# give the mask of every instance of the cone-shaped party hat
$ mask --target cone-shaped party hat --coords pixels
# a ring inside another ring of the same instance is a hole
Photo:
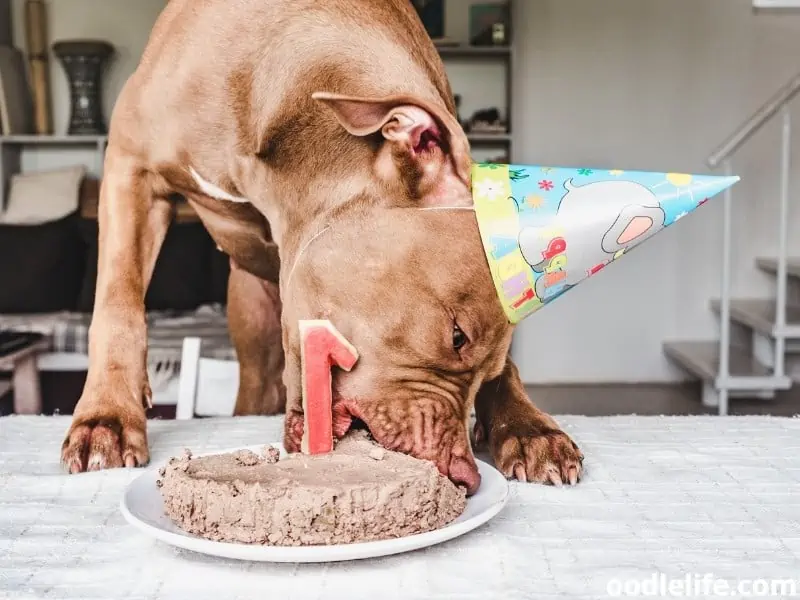
[[[727,177],[691,174],[491,164],[474,164],[472,171],[473,195],[479,229],[497,293],[510,322],[517,323],[666,227],[680,219],[739,180],[735,175]]]

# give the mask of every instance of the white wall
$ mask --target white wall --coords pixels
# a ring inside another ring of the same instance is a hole
[[[706,172],[703,161],[708,153],[800,67],[800,16],[751,14],[749,0],[517,0],[513,25],[517,55],[514,89],[514,160],[523,163],[673,171]],[[716,322],[707,302],[719,292],[721,204],[713,201],[525,321],[516,335],[514,353],[526,382],[669,381],[682,376],[662,357],[661,344],[666,339],[716,337]],[[733,167],[744,179],[735,189],[736,289],[742,295],[765,297],[772,293],[772,281],[753,269],[753,256],[775,250],[778,126],[773,123],[738,156]],[[164,0],[50,0],[51,41],[71,37],[101,37],[114,43],[119,53],[109,68],[105,93],[107,115],[122,83],[134,67]],[[447,62],[454,91],[463,94],[465,117],[477,108],[504,103],[502,66]],[[64,132],[68,121],[68,99],[64,73],[53,57],[51,65],[56,132]],[[447,35],[463,40],[467,29],[467,0],[448,0]],[[36,169],[77,159],[62,152],[27,153],[23,168]],[[22,0],[12,0],[16,43],[23,44]],[[796,144],[795,169],[800,176],[800,144]],[[799,216],[795,208],[792,217],[795,231]],[[477,154],[478,158],[499,153],[494,150]],[[800,235],[791,244],[800,252]]]
[[[707,173],[703,160],[716,146],[800,68],[800,16],[752,15],[748,0],[538,0],[517,2],[515,20],[518,48],[516,112],[512,117],[517,126],[516,159],[527,163]],[[718,331],[707,301],[719,293],[721,201],[713,201],[523,322],[513,350],[526,382],[665,381],[679,378],[661,354],[664,339],[713,339]],[[735,187],[735,291],[748,297],[770,296],[773,282],[753,269],[753,256],[776,250],[778,127],[774,123],[737,157],[733,168],[744,180]],[[794,172],[800,176],[800,137],[795,136]],[[791,230],[797,231],[798,215],[794,207]],[[794,235],[792,246],[800,250],[800,236]]]

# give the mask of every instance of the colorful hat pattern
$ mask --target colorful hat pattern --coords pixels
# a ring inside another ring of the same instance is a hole
[[[492,164],[474,164],[472,171],[473,195],[478,224],[497,293],[510,322],[517,323],[652,236],[680,219],[739,180],[738,176],[718,176],[672,173]]]

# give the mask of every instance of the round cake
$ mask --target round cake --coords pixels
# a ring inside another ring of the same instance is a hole
[[[369,438],[366,431],[353,431],[337,442],[334,451],[319,455],[291,454],[281,459],[277,450],[268,446],[262,455],[247,450],[194,458],[188,451],[184,457],[171,459],[161,471],[158,482],[167,515],[179,528],[211,540],[286,546],[327,545],[390,539],[437,529],[456,519],[466,507],[466,492],[440,473],[433,463],[384,449]]]

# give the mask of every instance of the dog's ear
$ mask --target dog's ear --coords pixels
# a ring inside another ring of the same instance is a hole
[[[413,97],[403,96],[391,96],[380,98],[356,97],[317,91],[312,97],[329,107],[342,127],[352,135],[365,138],[380,133],[384,141],[376,157],[376,172],[390,185],[399,179],[403,184],[406,198],[418,206],[467,206],[472,204],[470,180],[471,161],[469,144],[460,125],[450,112],[443,108]]]

